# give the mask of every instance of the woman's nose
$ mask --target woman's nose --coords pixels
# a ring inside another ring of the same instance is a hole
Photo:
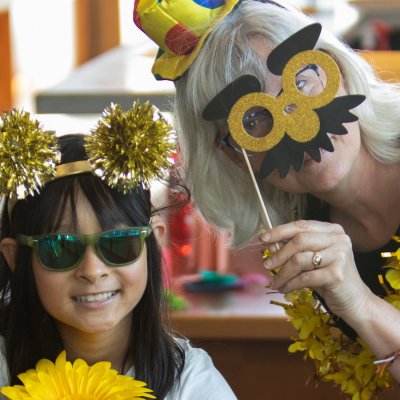
[[[94,246],[86,246],[85,252],[81,261],[75,271],[75,274],[78,279],[87,281],[93,283],[100,279],[103,279],[109,275],[109,269],[110,267],[101,260],[96,253]]]

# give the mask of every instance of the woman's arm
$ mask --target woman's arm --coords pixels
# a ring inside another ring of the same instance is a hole
[[[371,291],[369,299],[365,302],[364,306],[354,313],[352,317],[347,316],[346,321],[358,334],[360,338],[364,340],[379,359],[383,359],[393,352],[400,350],[400,311],[384,300],[375,295]],[[389,368],[389,370],[398,382],[400,382],[400,359],[398,356]]]
[[[265,267],[271,270],[280,267],[279,272],[270,283],[271,288],[286,293],[296,289],[309,288],[316,290],[324,299],[330,310],[354,329],[357,333],[370,347],[379,360],[388,354],[400,348],[400,311],[384,300],[373,294],[366,284],[362,280],[355,265],[351,241],[340,225],[316,221],[298,221],[278,226],[261,235],[260,239],[273,251],[273,255],[265,261]],[[390,368],[391,373],[400,382],[400,361],[396,360]],[[323,257],[319,266],[313,264],[313,257],[317,252]],[[279,243],[278,250],[275,243]]]

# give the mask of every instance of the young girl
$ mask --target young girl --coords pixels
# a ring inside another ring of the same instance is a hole
[[[0,268],[1,326],[0,387],[20,383],[17,375],[31,368],[41,359],[46,358],[53,361],[65,348],[68,360],[83,359],[90,365],[99,361],[109,361],[118,372],[145,382],[157,399],[235,399],[233,392],[213,365],[211,359],[203,350],[192,348],[187,340],[174,337],[164,320],[162,293],[163,281],[160,251],[156,238],[162,238],[166,227],[151,205],[150,192],[142,182],[138,181],[136,187],[128,191],[112,188],[90,170],[84,135],[73,134],[57,138],[62,160],[57,164],[56,175],[39,192],[16,202],[10,197],[2,215],[0,248],[3,255]],[[127,118],[120,125],[110,128],[110,133],[117,135],[126,128]],[[134,160],[135,166],[140,168],[140,160]]]

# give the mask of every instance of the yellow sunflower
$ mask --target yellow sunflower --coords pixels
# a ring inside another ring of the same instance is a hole
[[[145,387],[146,383],[135,380],[131,377],[118,374],[116,370],[111,369],[111,362],[99,362],[91,366],[81,359],[75,360],[73,364],[66,361],[66,354],[64,350],[57,358],[55,363],[45,359],[40,360],[36,365],[36,369],[32,369],[18,375],[23,385],[8,386],[2,388],[0,392],[12,400],[115,400],[153,398],[152,390]]]

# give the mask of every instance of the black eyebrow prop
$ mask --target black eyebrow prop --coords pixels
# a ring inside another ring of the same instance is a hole
[[[302,51],[313,49],[318,40],[322,28],[320,23],[316,23],[305,27],[294,34],[272,50],[267,60],[267,67],[274,75],[282,75],[284,67],[291,58]],[[208,103],[202,114],[203,120],[212,121],[224,118],[228,116],[231,109],[238,99],[247,94],[261,91],[261,84],[257,77],[247,74],[239,77],[229,84]]]
[[[321,24],[317,23],[314,23],[303,28],[291,36],[272,50],[267,59],[267,68],[275,75],[282,75],[285,66],[291,58],[303,51],[315,49],[314,48],[319,38],[322,28]]]
[[[250,93],[261,92],[261,83],[257,78],[251,75],[242,75],[227,86],[208,103],[202,114],[203,119],[207,121],[213,121],[225,118],[227,118],[233,105],[243,96]]]

